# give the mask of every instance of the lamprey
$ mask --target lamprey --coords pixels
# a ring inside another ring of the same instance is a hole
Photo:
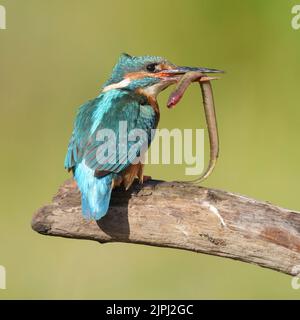
[[[210,157],[209,164],[206,170],[197,178],[188,182],[198,183],[209,177],[213,170],[216,164],[219,153],[219,142],[216,115],[212,87],[210,81],[218,78],[214,77],[210,77],[200,72],[195,71],[191,71],[183,75],[175,90],[171,94],[168,100],[167,104],[168,108],[172,108],[180,101],[186,90],[192,82],[199,82],[201,89],[205,114],[209,137],[210,149]]]

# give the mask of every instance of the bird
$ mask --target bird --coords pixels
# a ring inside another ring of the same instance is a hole
[[[141,160],[145,152],[150,145],[153,138],[152,130],[156,130],[160,117],[160,113],[157,98],[158,94],[169,86],[178,82],[185,73],[192,71],[197,71],[205,73],[214,73],[220,70],[197,67],[178,66],[159,56],[132,56],[126,53],[122,53],[113,69],[109,78],[102,87],[99,95],[93,99],[80,106],[75,119],[73,131],[69,142],[64,164],[65,168],[72,173],[81,194],[81,203],[83,217],[88,220],[98,220],[105,216],[109,208],[112,188],[123,185],[127,190],[137,177],[141,184],[145,180],[143,163]],[[120,135],[120,122],[126,123],[125,134],[134,129],[142,130],[145,134],[137,141],[123,140],[124,132]],[[115,150],[108,155],[103,151],[106,144],[106,148],[115,146]],[[108,132],[105,138],[99,139],[99,133],[104,131]],[[127,152],[134,146],[136,152]]]

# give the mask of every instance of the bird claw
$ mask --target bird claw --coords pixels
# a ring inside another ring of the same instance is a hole
[[[153,179],[152,178],[151,176],[146,176],[145,174],[142,178],[141,180],[140,178],[140,182],[141,184],[146,182]]]
[[[72,189],[76,189],[78,186],[76,180],[73,179],[70,184],[70,185]]]

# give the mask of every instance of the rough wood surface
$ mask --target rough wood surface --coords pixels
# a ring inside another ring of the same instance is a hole
[[[110,209],[107,215],[99,221],[85,221],[82,217],[79,191],[72,180],[68,180],[59,190],[52,203],[41,208],[34,216],[32,222],[32,228],[41,234],[71,238],[95,240],[102,243],[109,242],[124,242],[182,249],[225,257],[259,265],[292,275],[296,273],[295,266],[300,265],[300,213],[242,196],[219,190],[209,189],[186,183],[166,182],[150,180],[143,185],[136,184],[129,190],[118,189],[113,192]]]

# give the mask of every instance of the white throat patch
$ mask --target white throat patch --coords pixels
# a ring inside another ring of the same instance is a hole
[[[146,96],[150,96],[151,97],[156,98],[159,93],[171,84],[163,81],[150,86],[144,88],[140,88],[140,91],[143,92]],[[114,89],[119,89],[127,87],[131,82],[131,80],[130,78],[126,78],[121,81],[120,82],[111,84],[103,88],[102,93],[107,92]]]
[[[102,92],[106,92],[114,89],[118,89],[127,87],[130,83],[132,81],[128,78],[126,78],[121,81],[117,83],[114,83],[103,88]]]

